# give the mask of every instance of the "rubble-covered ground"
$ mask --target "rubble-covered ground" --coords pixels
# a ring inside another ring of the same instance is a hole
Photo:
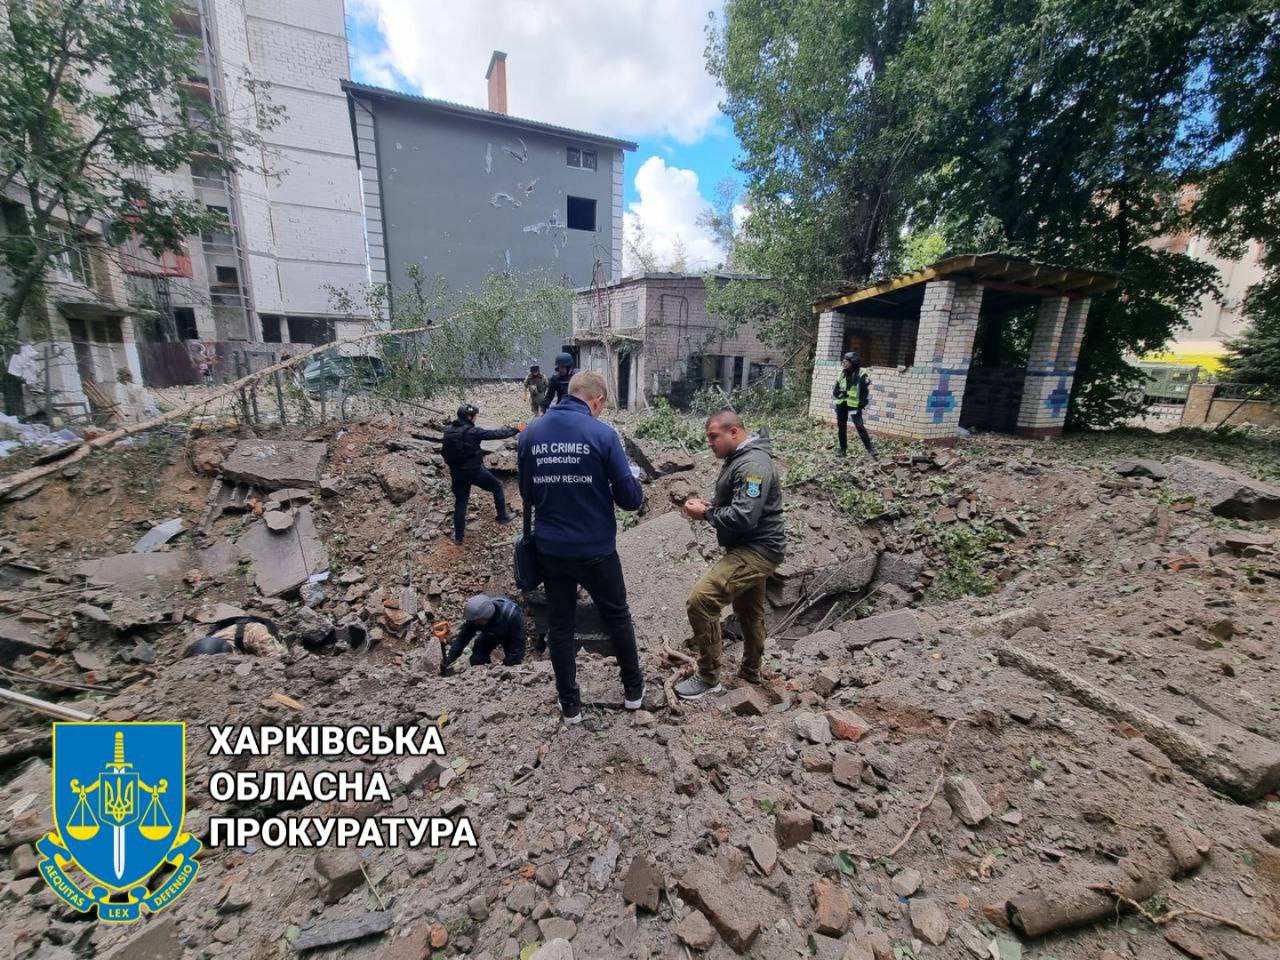
[[[1280,921],[1280,515],[1280,441],[1267,435],[1122,432],[1037,442],[983,435],[945,451],[886,444],[880,461],[834,458],[831,431],[781,417],[765,420],[786,470],[790,557],[771,584],[766,686],[670,706],[663,686],[682,668],[662,648],[684,649],[684,592],[716,554],[713,535],[674,510],[691,493],[709,494],[717,468],[688,421],[667,427],[634,414],[616,419],[653,472],[644,515],[624,518],[619,538],[649,686],[645,711],[624,714],[615,666],[596,637],[578,657],[588,721],[575,729],[560,725],[549,661],[535,650],[521,666],[468,667],[441,679],[433,622],[454,619],[472,592],[511,593],[511,528],[496,525],[490,496],[474,492],[466,544],[452,544],[449,484],[438,455],[439,422],[383,418],[249,437],[159,432],[127,449],[95,456],[11,499],[0,516],[0,681],[16,691],[113,720],[186,720],[188,744],[186,829],[207,842],[210,816],[391,815],[470,817],[479,848],[306,850],[205,847],[199,879],[172,907],[135,925],[97,924],[67,907],[39,879],[32,845],[49,829],[50,719],[21,707],[0,708],[0,938],[15,957],[268,958],[304,955],[392,958],[630,957],[1051,958],[1275,957]],[[395,791],[391,804],[223,805],[209,795],[215,770],[279,768],[279,758],[210,758],[209,724],[443,724],[444,764],[397,758],[335,760],[339,768],[383,771]],[[187,642],[240,612],[272,618],[292,645],[283,656],[181,656]],[[482,419],[519,420],[523,408],[513,387],[484,389]],[[517,507],[511,441],[489,455]],[[1102,885],[1142,901],[1152,920],[1118,909]],[[1010,928],[1010,907],[1025,928],[1088,921],[1033,936]],[[539,597],[528,597],[531,635],[539,634]],[[1214,473],[1219,463],[1252,479]]]

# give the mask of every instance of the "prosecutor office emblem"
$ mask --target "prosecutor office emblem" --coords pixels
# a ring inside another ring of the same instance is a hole
[[[745,480],[746,485],[745,492],[747,497],[752,498],[756,498],[760,497],[763,480],[762,476],[752,475],[746,475]]]
[[[178,898],[200,871],[195,857],[203,845],[181,829],[185,811],[185,725],[181,723],[55,723],[53,740],[52,801],[55,829],[37,843],[40,873],[58,896],[82,914],[97,907],[99,921],[128,922],[139,919],[143,906],[155,913]]]

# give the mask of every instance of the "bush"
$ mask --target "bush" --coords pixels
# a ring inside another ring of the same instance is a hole
[[[690,419],[679,414],[673,409],[665,398],[659,398],[652,412],[636,419],[631,431],[636,437],[674,444],[678,443],[693,448],[703,445],[705,441],[703,430]]]

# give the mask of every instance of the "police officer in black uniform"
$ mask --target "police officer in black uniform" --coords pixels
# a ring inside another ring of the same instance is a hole
[[[546,392],[541,403],[542,412],[546,413],[552,405],[568,396],[568,386],[572,376],[578,372],[574,365],[573,356],[567,353],[559,353],[555,359],[555,368]]]
[[[513,518],[506,510],[505,496],[501,481],[484,467],[481,443],[486,440],[505,439],[518,434],[520,427],[511,426],[490,430],[477,427],[474,421],[480,410],[474,404],[464,403],[457,409],[457,419],[445,427],[442,454],[450,472],[454,497],[454,541],[463,543],[470,492],[473,486],[493,493],[498,523],[507,523]]]

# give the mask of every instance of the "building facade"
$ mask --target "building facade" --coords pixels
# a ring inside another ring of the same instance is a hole
[[[611,403],[624,408],[648,405],[665,396],[680,407],[699,389],[716,385],[727,395],[736,389],[763,382],[778,388],[782,379],[781,357],[775,348],[762,342],[756,325],[742,325],[730,332],[724,321],[706,311],[706,277],[694,274],[645,273],[608,284],[578,289],[573,303],[573,341],[580,367],[602,373],[610,387]],[[730,274],[713,275],[712,282],[726,282]]]
[[[387,285],[393,310],[397,291],[409,286],[411,264],[426,278],[444,276],[452,297],[479,289],[491,273],[540,278],[577,287],[610,282],[620,273],[622,257],[622,203],[625,151],[637,147],[628,141],[512,117],[506,113],[505,54],[495,53],[488,71],[490,109],[484,110],[347,82],[351,127],[363,183],[365,226],[371,278]],[[519,345],[517,359],[500,375],[517,377],[532,361],[546,364],[566,342],[567,329],[547,334],[543,343]]]

